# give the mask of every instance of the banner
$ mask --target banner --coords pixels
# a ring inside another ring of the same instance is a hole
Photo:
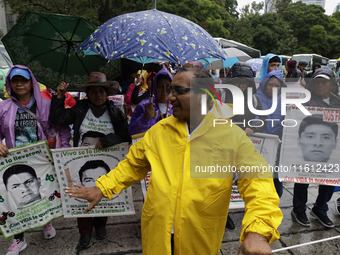
[[[282,147],[280,157],[280,165],[278,171],[280,181],[304,183],[310,183],[339,186],[340,184],[340,161],[338,156],[340,155],[340,147],[338,135],[340,120],[340,109],[336,109],[317,107],[305,107],[312,115],[308,116],[304,115],[300,110],[292,106],[287,109],[285,121],[285,126],[283,130]]]
[[[113,147],[109,147],[104,149],[95,149],[94,146],[69,148],[67,149],[56,149],[52,150],[55,165],[58,179],[61,189],[62,206],[65,218],[80,217],[99,217],[106,216],[131,215],[135,213],[133,202],[131,187],[123,191],[118,195],[114,195],[112,201],[104,197],[90,212],[84,214],[84,210],[88,207],[89,203],[87,200],[71,197],[68,196],[65,192],[65,187],[74,185],[72,183],[80,184],[86,187],[94,187],[96,179],[114,169],[120,161],[124,159],[125,155],[128,151],[128,143],[123,143]]]
[[[260,153],[267,162],[269,165],[274,166],[275,164],[277,152],[278,149],[280,144],[280,140],[278,136],[276,135],[267,134],[261,133],[255,133],[251,136],[249,136],[253,143],[255,148],[255,151]],[[232,209],[237,209],[244,208],[244,202],[241,197],[238,190],[237,185],[237,179],[238,179],[237,175],[234,175],[234,177],[231,196],[229,208]]]
[[[9,237],[27,230],[43,226],[53,219],[62,216],[62,210],[59,187],[51,155],[48,148],[46,140],[38,142],[18,148],[10,149],[10,154],[5,157],[0,157],[0,229],[5,239]]]

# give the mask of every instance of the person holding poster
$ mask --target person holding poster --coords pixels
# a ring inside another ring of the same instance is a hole
[[[301,122],[299,130],[299,145],[303,154],[304,160],[318,162],[327,162],[332,152],[336,145],[337,141],[336,141],[338,130],[337,124],[333,124],[322,121],[322,115],[319,116],[307,117]],[[340,108],[340,99],[331,91],[337,91],[337,85],[335,81],[333,72],[329,67],[324,67],[316,70],[310,81],[307,85],[307,89],[311,91],[311,100],[305,104],[311,106],[334,108]],[[314,217],[324,226],[330,228],[334,227],[334,225],[327,215],[328,207],[327,203],[330,201],[334,191],[334,186],[319,185],[318,196],[310,214]],[[306,206],[308,195],[308,184],[296,183],[294,184],[293,209],[291,213],[294,218],[300,225],[308,227],[310,226],[310,222],[306,214]],[[312,138],[316,136],[325,138],[325,134],[329,138],[325,144],[313,143]],[[319,147],[316,151],[315,147]],[[327,134],[324,133],[328,130]]]
[[[20,65],[16,65],[11,68],[6,77],[6,90],[9,94],[10,98],[0,103],[0,141],[5,140],[6,145],[0,142],[0,156],[5,156],[9,154],[8,148],[18,147],[30,143],[36,142],[40,140],[47,140],[51,138],[55,141],[51,143],[59,147],[69,147],[70,133],[68,126],[59,126],[51,124],[48,119],[49,116],[50,100],[42,98],[39,85],[30,69],[28,67]],[[13,244],[9,247],[7,255],[17,254],[26,248],[27,244],[24,238],[24,234],[22,233],[14,236]],[[34,175],[25,181],[24,178],[28,177],[28,173],[14,174],[21,179],[16,178],[12,186],[31,184],[37,186],[39,181],[33,180]],[[51,223],[49,223],[43,227],[44,238],[49,239],[55,236],[56,232]],[[12,182],[15,177],[9,177],[8,182]],[[18,206],[22,204],[19,202]],[[9,185],[7,188],[10,189]]]
[[[280,139],[282,139],[283,127],[280,122],[284,120],[285,116],[281,114],[281,87],[287,87],[283,80],[283,76],[279,70],[275,70],[271,72],[264,76],[261,82],[256,94],[261,102],[263,110],[271,109],[273,102],[274,88],[276,89],[277,103],[276,107],[274,112],[268,115],[267,114],[268,120],[266,124],[266,128],[261,132],[269,134],[278,135]],[[274,182],[277,193],[281,197],[283,193],[283,186],[282,181],[281,183],[275,175],[274,178]],[[268,121],[273,120],[275,121]]]
[[[74,183],[74,187],[67,187],[66,192],[72,197],[87,199],[91,203],[85,212],[93,208],[104,196],[110,199],[127,187],[145,178],[150,169],[152,172],[143,208],[141,221],[143,254],[193,254],[197,255],[218,254],[225,229],[233,180],[233,170],[221,173],[194,172],[200,165],[222,163],[232,165],[239,175],[238,187],[241,195],[245,202],[245,213],[240,238],[241,244],[239,254],[272,254],[269,244],[279,238],[278,227],[282,219],[282,214],[270,171],[240,172],[241,168],[260,168],[268,165],[260,154],[256,152],[252,143],[243,130],[235,125],[213,125],[213,120],[219,113],[226,112],[231,115],[231,108],[224,104],[213,105],[207,115],[202,115],[200,107],[203,90],[197,88],[206,84],[213,86],[214,82],[208,71],[201,67],[186,66],[179,69],[168,89],[168,98],[173,106],[173,115],[158,122],[147,131],[144,137],[132,145],[125,159],[106,175],[99,178],[96,182],[96,187],[89,188]],[[204,107],[210,107],[208,102]]]
[[[79,88],[86,91],[88,99],[80,100],[72,108],[64,108],[65,93],[69,84],[62,82],[57,88],[57,95],[52,97],[50,118],[51,122],[61,125],[69,125],[73,124],[74,133],[73,140],[74,147],[93,145],[98,149],[101,149],[125,142],[131,142],[131,138],[128,132],[128,125],[127,120],[124,114],[112,101],[107,99],[108,94],[108,90],[113,84],[107,81],[105,74],[98,72],[92,72],[90,76],[87,84],[78,85]],[[95,228],[97,240],[104,239],[108,235],[105,226],[107,221],[107,217],[87,217],[85,218],[77,218],[78,226],[80,237],[77,248],[79,250],[85,249],[91,247],[91,239],[93,228]],[[90,178],[82,179],[85,175],[83,173],[80,179],[84,186]]]

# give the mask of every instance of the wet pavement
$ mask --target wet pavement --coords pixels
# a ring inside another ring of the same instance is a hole
[[[107,226],[108,236],[106,240],[97,240],[93,236],[91,241],[92,245],[89,249],[77,252],[76,247],[79,237],[77,226],[76,219],[68,219],[60,218],[53,221],[53,224],[57,231],[57,236],[50,240],[43,239],[42,229],[37,229],[25,232],[25,236],[28,246],[20,255],[60,254],[67,255],[79,254],[84,255],[121,255],[125,254],[132,255],[142,254],[140,219],[143,201],[140,184],[133,184],[133,192],[136,214],[131,216],[125,216],[109,217]],[[272,249],[277,249],[289,246],[300,244],[340,235],[340,217],[335,210],[335,206],[333,201],[340,197],[340,192],[334,194],[330,203],[328,215],[335,225],[335,228],[329,229],[322,226],[318,221],[313,219],[309,212],[317,195],[317,185],[310,185],[309,189],[309,193],[307,214],[311,222],[311,227],[303,227],[293,221],[291,214],[292,207],[293,187],[293,183],[284,183],[284,192],[280,204],[284,217],[279,229],[281,235],[281,239],[271,244]],[[233,231],[226,229],[221,248],[220,254],[237,254],[238,248],[240,244],[238,240],[239,238],[243,214],[243,210],[232,210],[230,214],[235,223],[236,227]],[[340,239],[333,240],[306,246],[276,253],[274,254],[289,254],[293,255],[312,254],[324,254],[331,255],[340,254]],[[12,238],[5,240],[0,236],[0,254],[6,254],[8,248],[12,241]]]

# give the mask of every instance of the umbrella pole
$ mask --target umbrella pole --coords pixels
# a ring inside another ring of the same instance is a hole
[[[153,6],[156,11],[156,4],[157,0],[154,0],[154,2]]]

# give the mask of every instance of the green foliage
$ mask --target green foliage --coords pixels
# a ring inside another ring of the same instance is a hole
[[[184,0],[180,1],[164,0],[157,0],[157,9],[184,17],[198,24],[208,31],[214,37],[221,37],[237,41],[261,50],[262,54],[270,52],[289,55],[300,53],[317,53],[332,58],[340,58],[340,13],[335,13],[331,16],[325,15],[323,7],[315,5],[306,5],[299,1],[295,3],[291,0],[276,0],[277,13],[263,14],[264,1],[259,3],[253,2],[242,9],[240,13],[237,12],[237,0]],[[20,15],[29,10],[38,12],[57,13],[85,17],[95,24],[100,25],[111,18],[125,13],[153,9],[153,0],[148,1],[140,0],[31,0],[24,1],[20,0],[0,0],[0,3],[4,2],[9,4],[13,13]]]

